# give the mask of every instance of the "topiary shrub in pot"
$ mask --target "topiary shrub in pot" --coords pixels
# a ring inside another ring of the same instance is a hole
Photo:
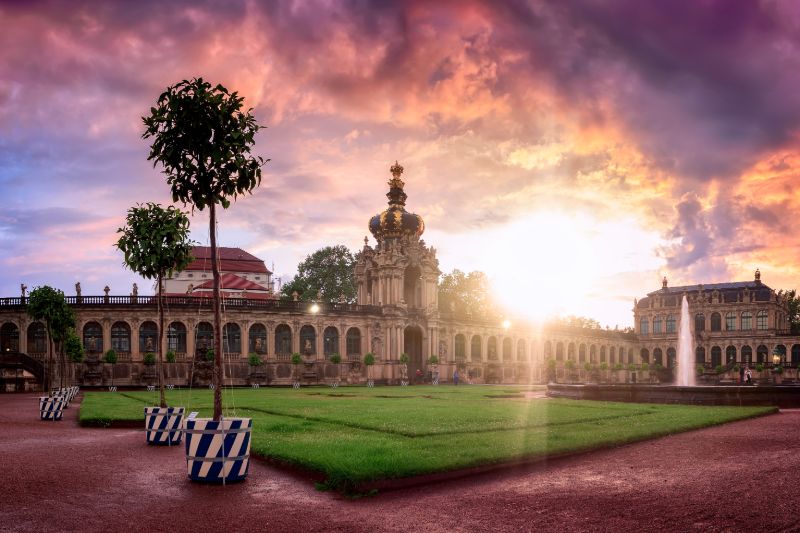
[[[104,362],[112,366],[111,371],[111,385],[113,388],[114,372],[114,365],[118,362],[118,357],[114,349],[110,349],[105,352],[104,357]]]
[[[374,387],[374,382],[371,377],[371,368],[375,362],[375,357],[371,352],[367,352],[364,357],[363,362],[367,369],[367,387]]]
[[[341,367],[340,365],[342,361],[342,356],[338,353],[333,353],[329,358],[331,363],[337,366],[337,377],[334,383],[337,387],[341,377]]]
[[[299,370],[300,366],[303,362],[303,359],[300,353],[295,352],[291,354],[291,362],[294,366],[294,385],[293,383],[294,388],[300,388],[300,377]]]
[[[399,358],[401,373],[401,385],[404,386],[408,385],[408,367],[409,357],[407,353],[402,353]]]

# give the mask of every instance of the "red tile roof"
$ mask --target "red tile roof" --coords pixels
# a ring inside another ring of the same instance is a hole
[[[224,290],[236,290],[261,291],[265,292],[268,290],[263,286],[231,273],[225,273],[220,276],[220,288]],[[205,282],[193,288],[196,292],[199,289],[213,289],[213,279]]]
[[[220,261],[219,267],[221,272],[246,272],[272,274],[266,267],[264,261],[250,254],[239,248],[223,247],[217,248]],[[212,268],[211,263],[211,247],[199,246],[192,247],[192,254],[195,259],[189,264],[185,270],[190,271],[200,271],[211,272]]]

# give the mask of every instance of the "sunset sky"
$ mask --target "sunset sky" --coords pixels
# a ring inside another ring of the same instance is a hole
[[[123,268],[121,255],[113,246],[127,209],[139,201],[171,202],[164,176],[148,162],[141,120],[166,86],[197,75],[241,93],[264,128],[257,138],[256,153],[268,157],[261,188],[220,215],[221,244],[239,246],[259,256],[286,281],[301,260],[320,246],[342,243],[356,251],[363,243],[369,217],[384,208],[389,166],[397,159],[405,167],[407,208],[426,219],[425,241],[437,249],[441,270],[483,270],[491,278],[496,297],[518,315],[579,314],[610,325],[632,326],[632,300],[660,287],[662,275],[673,285],[752,279],[756,266],[772,288],[800,288],[800,151],[800,3],[731,1],[407,2],[138,2],[0,2],[0,296],[19,296],[19,285],[53,285],[72,295],[79,280],[85,294],[100,294],[107,283],[113,294],[128,294],[137,277]],[[193,238],[208,244],[207,212],[193,216]]]

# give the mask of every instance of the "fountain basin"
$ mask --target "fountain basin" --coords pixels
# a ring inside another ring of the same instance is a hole
[[[713,386],[689,386],[634,384],[547,384],[547,396],[554,398],[645,403],[744,406],[777,406],[783,408],[800,408],[800,385]]]

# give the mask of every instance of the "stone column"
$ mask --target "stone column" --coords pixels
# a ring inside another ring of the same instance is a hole
[[[249,352],[249,321],[245,320],[238,324],[240,328],[240,354],[242,359],[247,359]]]
[[[103,353],[104,353],[111,348],[111,318],[104,318],[99,322],[101,322],[103,333]]]
[[[324,327],[323,322],[320,317],[317,321],[315,328],[316,330],[315,342],[316,346],[316,360],[325,360],[323,343],[324,341]]]
[[[28,328],[29,322],[26,318],[21,318],[19,325],[19,343],[18,350],[20,353],[24,353],[28,354],[27,332]]]

